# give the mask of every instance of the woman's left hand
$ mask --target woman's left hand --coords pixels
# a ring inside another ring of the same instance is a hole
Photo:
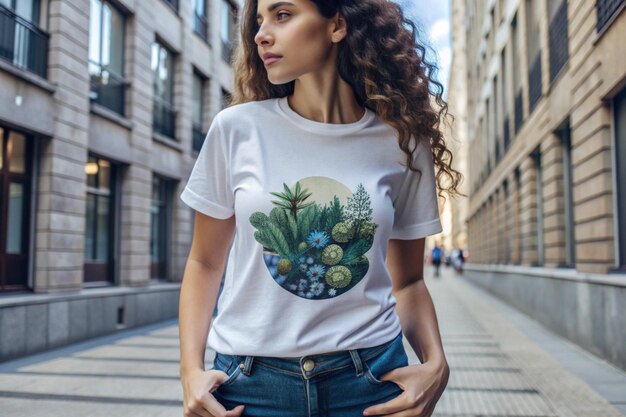
[[[438,361],[432,360],[425,363],[398,368],[384,374],[378,379],[394,382],[402,388],[404,392],[399,396],[387,402],[368,407],[363,412],[364,416],[378,415],[388,417],[430,417],[447,384],[449,376],[449,367],[446,361]]]

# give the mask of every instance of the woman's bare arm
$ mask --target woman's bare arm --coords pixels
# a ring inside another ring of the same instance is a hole
[[[400,320],[403,332],[415,352],[422,363],[429,360],[434,360],[445,364],[446,361],[435,310],[432,299],[423,279],[423,267],[425,238],[411,240],[389,239],[386,263],[392,279],[393,288],[392,292],[397,301],[396,310]]]
[[[180,369],[181,376],[185,373],[196,370],[204,370],[204,363],[207,338],[228,252],[235,228],[235,216],[225,219],[219,219],[208,216],[196,211],[193,240],[185,268],[180,291],[179,306]]]

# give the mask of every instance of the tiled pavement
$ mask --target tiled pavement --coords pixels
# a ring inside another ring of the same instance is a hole
[[[447,358],[451,366],[451,375],[447,388],[436,407],[434,417],[622,417],[626,415],[626,374],[547,331],[543,327],[446,269],[442,269],[443,277],[436,280],[427,266],[427,285],[434,299]],[[182,416],[181,388],[178,376],[178,345],[176,320],[129,331],[26,358],[0,364],[0,417],[78,417],[117,416],[132,417]],[[410,347],[406,344],[412,363],[418,362]],[[207,351],[207,367],[214,356],[212,351]]]

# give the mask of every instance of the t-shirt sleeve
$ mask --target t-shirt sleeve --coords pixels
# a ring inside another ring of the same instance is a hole
[[[442,228],[440,220],[436,187],[433,156],[428,144],[420,141],[413,155],[413,166],[421,170],[421,175],[411,170],[407,167],[398,193],[393,203],[395,210],[393,227],[389,239],[417,239],[441,232]]]
[[[230,166],[227,147],[225,145],[225,138],[220,124],[219,114],[214,117],[194,165],[187,183],[180,196],[183,202],[195,210],[212,217],[220,219],[230,218],[234,213],[234,201],[230,179]]]

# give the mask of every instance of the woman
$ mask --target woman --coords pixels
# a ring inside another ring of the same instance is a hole
[[[193,241],[182,282],[179,315],[184,416],[430,416],[450,377],[432,301],[423,280],[424,237],[441,231],[436,188],[454,193],[461,175],[450,167],[452,159],[438,126],[447,106],[441,98],[442,85],[430,77],[435,67],[423,61],[424,48],[415,42],[416,29],[395,3],[384,0],[252,0],[245,3],[241,21],[241,39],[235,56],[235,92],[231,105],[215,116],[181,199],[197,211]],[[210,322],[227,256],[226,274],[217,316]],[[212,369],[204,370],[206,338],[216,353]],[[413,347],[422,364],[409,365],[402,337]],[[442,109],[432,109],[431,94]],[[447,189],[440,185],[444,176],[449,179]],[[429,92],[432,85],[439,87],[437,95]]]

